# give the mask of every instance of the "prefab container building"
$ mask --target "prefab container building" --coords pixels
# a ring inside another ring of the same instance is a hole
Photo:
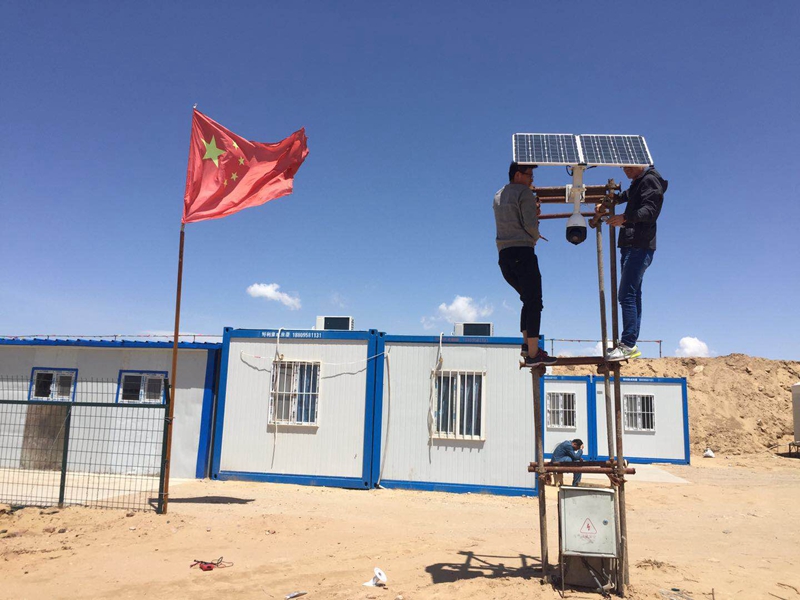
[[[566,440],[581,439],[584,443],[584,458],[588,459],[597,453],[592,433],[595,425],[595,415],[592,410],[594,403],[592,378],[584,376],[562,376],[546,375],[543,379],[542,385],[544,448],[545,457],[549,459],[556,446]]]
[[[160,342],[38,339],[4,339],[0,341],[0,377],[28,381],[26,385],[6,400],[24,400],[38,402],[45,400],[75,400],[83,385],[92,382],[91,390],[84,390],[94,402],[124,403],[132,395],[135,401],[143,400],[161,403],[165,401],[163,382],[171,370],[172,342]],[[174,420],[170,476],[176,478],[203,478],[208,474],[216,376],[221,343],[179,343],[178,376],[175,398]],[[73,428],[91,428],[95,433],[70,446],[70,455],[81,454],[81,465],[101,465],[105,473],[116,473],[103,457],[114,451],[115,440],[106,432],[127,430],[119,416],[99,407],[82,410],[74,419]],[[47,438],[35,428],[48,426],[50,407],[40,405],[17,407],[13,419],[0,419],[7,440],[18,440],[20,458],[27,439]],[[137,465],[137,475],[151,475],[160,469],[159,459],[150,457]],[[157,435],[156,428],[146,434],[139,433],[141,447],[162,441],[141,438]],[[124,411],[127,419],[141,419],[143,408]],[[4,446],[4,460],[13,461],[14,448]],[[138,449],[135,444],[124,450],[135,455]],[[41,420],[37,425],[33,420],[34,412]],[[53,414],[57,421],[61,415]]]
[[[377,332],[339,331],[252,330],[226,328],[224,332],[219,402],[212,477],[220,479],[244,479],[358,488],[370,488],[373,459],[373,417],[376,369],[384,360],[376,354]]]
[[[623,444],[626,460],[632,463],[667,463],[690,464],[690,448],[687,385],[685,378],[667,378],[621,377],[623,420]],[[592,377],[595,390],[595,458],[606,459],[608,452],[604,389],[602,378]]]
[[[384,487],[518,495],[535,493],[536,479],[526,466],[535,460],[532,379],[528,369],[519,370],[519,338],[440,336],[397,336],[371,331],[265,330],[225,328],[222,344],[180,344],[171,470],[172,477],[212,477],[220,479],[244,479],[361,488]],[[105,379],[113,402],[121,402],[133,392],[147,394],[149,385],[167,376],[171,365],[171,344],[164,342],[2,339],[0,343],[0,376],[25,376],[25,399],[41,400],[38,383],[47,380],[53,393],[75,394],[82,381]],[[622,378],[625,455],[632,462],[689,462],[689,448],[686,382],[682,379]],[[603,459],[607,453],[603,380],[594,376],[545,376],[541,382],[545,457],[564,439],[583,438],[586,459]],[[109,449],[96,444],[91,449],[75,446],[75,450],[101,452]]]
[[[361,488],[382,487],[519,495],[535,493],[536,477],[526,467],[535,460],[531,371],[519,368],[519,338],[440,336],[395,336],[376,332],[251,330],[226,329],[224,337],[213,474],[218,479],[246,479]],[[685,380],[623,378],[626,456],[633,462],[689,462]],[[604,458],[606,451],[604,409],[601,377],[547,376],[541,381],[545,452],[547,459],[558,442],[579,437],[585,441],[586,458]]]
[[[381,439],[381,457],[376,482],[385,487],[462,492],[480,492],[510,495],[535,494],[536,475],[527,471],[527,466],[535,458],[533,418],[532,378],[528,369],[519,370],[520,340],[516,338],[484,337],[428,337],[387,335],[381,338],[386,358],[381,391],[376,409],[376,439]]]
[[[621,387],[623,416],[623,445],[625,459],[632,463],[669,463],[690,464],[687,391],[685,379],[621,377]],[[542,395],[544,404],[545,457],[550,458],[556,445],[565,440],[579,438],[584,441],[584,458],[592,460],[604,460],[608,458],[605,397],[603,378],[598,376],[558,376],[546,375],[543,382],[544,390]],[[611,378],[611,389],[613,398],[613,378]]]

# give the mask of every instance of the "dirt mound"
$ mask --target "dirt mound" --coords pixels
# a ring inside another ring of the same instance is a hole
[[[633,377],[683,377],[687,378],[691,448],[693,453],[700,453],[707,447],[726,454],[747,454],[768,450],[779,444],[787,445],[793,438],[791,386],[800,380],[800,362],[771,360],[739,354],[711,358],[680,358],[638,359],[622,365],[622,375]],[[583,367],[554,367],[554,374],[591,374]]]

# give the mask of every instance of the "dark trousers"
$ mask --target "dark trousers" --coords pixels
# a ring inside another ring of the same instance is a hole
[[[504,278],[518,293],[523,304],[520,319],[520,332],[526,332],[528,337],[538,337],[540,333],[541,313],[543,308],[542,297],[542,281],[537,258],[533,247],[512,247],[501,250],[499,254],[499,265]]]
[[[642,286],[644,273],[652,262],[654,255],[654,250],[628,247],[622,247],[620,251],[621,274],[619,285],[618,301],[621,307],[623,326],[620,342],[629,348],[635,346],[640,332],[642,312]]]

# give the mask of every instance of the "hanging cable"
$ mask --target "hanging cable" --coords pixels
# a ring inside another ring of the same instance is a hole
[[[429,444],[431,444],[433,439],[435,422],[435,406],[436,408],[435,397],[436,381],[443,365],[443,332],[441,332],[439,338],[438,354],[435,365],[431,372],[430,381],[429,403],[428,420]]]
[[[376,486],[380,488],[380,482],[382,479],[385,465],[386,457],[388,453],[389,429],[391,421],[391,379],[389,351],[383,352],[386,368],[386,385],[387,389],[386,408],[386,430],[381,443],[381,461],[378,478]]]
[[[280,339],[281,332],[283,328],[279,328],[277,334],[276,339],[276,343],[275,356],[277,361],[282,361],[283,359],[283,355],[281,355],[279,351]]]

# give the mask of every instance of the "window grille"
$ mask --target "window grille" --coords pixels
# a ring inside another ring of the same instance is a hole
[[[133,372],[123,373],[121,375],[120,387],[118,399],[119,403],[143,403],[160,404],[165,402],[164,386],[165,374],[159,373]]]
[[[546,396],[547,402],[547,427],[551,428],[576,429],[576,401],[574,393],[558,392],[548,392]]]
[[[282,361],[273,362],[272,383],[270,393],[269,424],[308,425],[317,425],[318,420],[320,362]]]
[[[655,431],[655,420],[654,399],[654,395],[624,395],[625,421],[625,431]]]
[[[436,377],[436,409],[434,417],[434,437],[458,439],[483,439],[483,412],[484,404],[482,394],[484,373],[480,372],[454,371],[440,371]]]
[[[32,377],[32,390],[31,399],[38,400],[68,401],[72,399],[76,372],[71,370],[54,370],[34,369]]]

